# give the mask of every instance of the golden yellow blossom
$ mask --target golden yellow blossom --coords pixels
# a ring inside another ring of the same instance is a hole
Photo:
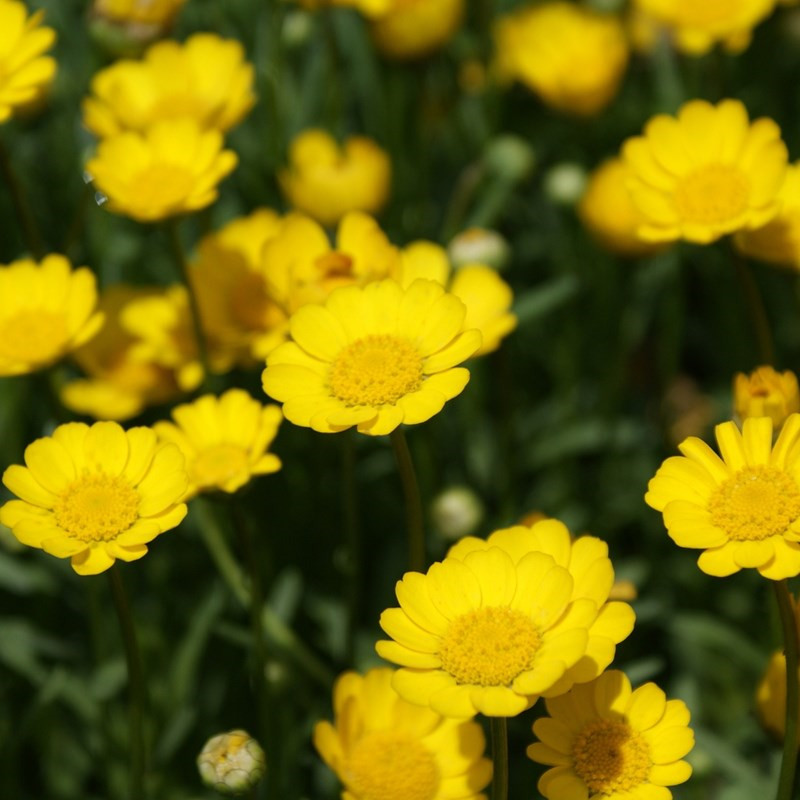
[[[751,417],[769,417],[772,421],[775,430],[779,429],[790,414],[800,412],[800,391],[796,374],[788,370],[780,374],[770,366],[761,366],[749,374],[736,373],[733,383],[733,402],[735,415],[741,420]]]
[[[465,0],[389,0],[385,11],[374,16],[371,25],[372,38],[379,50],[388,57],[401,60],[422,58],[440,48],[448,42],[460,25],[465,11]]]

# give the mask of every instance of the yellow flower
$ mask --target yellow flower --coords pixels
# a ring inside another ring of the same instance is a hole
[[[705,0],[698,2],[691,0],[634,0],[637,7],[673,31],[677,45],[684,52],[694,55],[702,55],[720,41],[729,52],[740,52],[748,47],[752,37],[752,29],[773,11],[775,0]]]
[[[83,101],[84,124],[99,137],[109,137],[125,131],[144,131],[155,122],[185,117],[193,119],[202,129],[217,129],[224,132],[237,125],[253,106],[256,98],[253,91],[254,71],[252,65],[244,61],[244,51],[239,41],[223,39],[214,34],[202,33],[190,37],[184,45],[173,41],[162,41],[150,47],[142,60],[120,60],[95,75],[91,84],[92,96]]]
[[[620,158],[613,158],[605,161],[593,171],[577,208],[580,220],[602,247],[618,255],[629,257],[641,257],[658,251],[662,245],[641,240],[636,233],[639,227],[645,223],[645,218],[634,204],[627,186],[631,171]]]
[[[107,196],[110,210],[144,222],[151,222],[204,208],[217,200],[217,184],[236,167],[236,154],[223,148],[222,134],[215,130],[202,131],[190,118],[157,122],[144,133],[124,132],[99,142],[96,156],[85,166],[100,192]]]
[[[570,2],[548,2],[541,5],[525,7],[498,20],[494,32],[497,66],[501,78],[521,81],[540,96],[543,102],[559,110],[584,115],[596,114],[606,106],[616,95],[627,65],[629,54],[623,26],[617,17],[599,14]]]
[[[392,684],[405,700],[430,707],[446,716],[469,717],[479,712],[491,716],[514,716],[529,707],[541,696],[554,696],[568,690],[574,683],[592,680],[613,660],[615,645],[632,631],[634,617],[632,609],[623,602],[606,603],[615,576],[603,541],[586,536],[572,543],[567,529],[556,520],[544,520],[529,528],[518,526],[495,532],[485,541],[469,537],[455,544],[443,562],[433,564],[425,576],[411,571],[395,587],[400,607],[384,611],[379,624],[394,641],[379,641],[375,647],[381,656],[402,666]]]
[[[355,8],[367,17],[373,17],[384,13],[392,4],[395,0],[297,0],[298,4],[307,9],[314,11],[324,7],[344,7]]]
[[[800,411],[800,391],[797,376],[790,370],[778,374],[771,366],[761,366],[748,375],[737,372],[733,382],[734,412],[740,420],[752,417],[770,417],[775,429],[779,429],[789,415]]]
[[[98,16],[118,22],[127,22],[158,25],[169,25],[173,20],[187,0],[94,0],[92,11]]]
[[[373,214],[381,210],[388,197],[391,178],[391,163],[387,154],[373,141],[365,137],[350,137],[341,147],[325,130],[311,129],[300,134],[290,143],[288,168],[281,171],[278,176],[281,187],[288,203],[326,226],[333,226],[349,211],[361,211]]]
[[[180,405],[171,412],[175,423],[158,422],[153,427],[160,440],[174,443],[185,456],[189,483],[185,500],[201,492],[218,490],[233,493],[250,481],[253,476],[277,472],[281,466],[280,458],[266,451],[275,437],[282,419],[281,411],[276,405],[263,406],[241,389],[230,389],[218,398],[212,395],[206,395],[189,404]]]
[[[539,779],[538,790],[548,800],[586,800],[590,797],[605,800],[670,800],[672,794],[666,787],[684,783],[691,775],[691,766],[683,759],[694,746],[694,735],[689,725],[690,715],[685,703],[679,700],[667,700],[663,691],[655,683],[648,683],[632,691],[630,681],[621,671],[613,670],[603,674],[594,681],[574,688],[565,695],[546,700],[548,715],[536,720],[532,728],[539,741],[527,747],[527,754],[533,761],[551,766]]]
[[[464,16],[465,4],[464,0],[390,0],[385,11],[375,16],[371,24],[371,32],[374,43],[383,54],[391,58],[400,60],[421,58],[435,51],[448,42],[459,27]]]
[[[97,295],[95,275],[87,268],[83,267],[73,270],[69,261],[61,255],[48,255],[39,263],[26,259],[13,262],[9,265],[0,265],[0,376],[18,375],[35,371],[51,364],[93,337],[103,324],[103,314],[96,311]]]
[[[341,674],[334,687],[334,724],[321,720],[314,727],[314,745],[323,759],[345,785],[341,797],[351,800],[445,800],[452,798],[463,800],[486,800],[481,792],[491,780],[492,763],[484,757],[485,738],[481,728],[476,722],[446,719],[429,709],[413,705],[401,699],[391,685],[393,670],[386,668],[374,668],[361,675],[351,671]]]
[[[795,473],[800,463],[800,414],[793,414],[787,418],[773,448],[771,419],[763,417],[745,419],[741,433],[733,421],[716,426],[716,436],[722,460],[700,439],[690,437],[678,446],[684,456],[668,458],[650,482],[645,500],[653,508],[662,512],[669,535],[679,546],[704,550],[697,561],[700,569],[710,575],[727,576],[747,567],[756,568],[766,579],[779,580],[800,574],[800,488]]]
[[[7,502],[0,509],[0,522],[10,528],[20,542],[61,558],[70,557],[73,569],[81,575],[96,574],[110,568],[116,559],[133,561],[147,554],[147,545],[161,533],[177,526],[188,511],[180,500],[186,489],[187,481],[183,455],[173,444],[158,444],[155,433],[149,428],[141,427],[125,431],[115,422],[98,422],[90,426],[79,422],[57,426],[52,436],[36,440],[25,449],[25,467],[14,465],[7,468],[2,479],[6,487],[20,499]]]
[[[55,30],[41,25],[44,14],[41,10],[29,16],[25,4],[16,0],[0,0],[0,29],[2,33],[0,44],[0,123],[7,121],[17,109],[33,104],[43,97],[53,80],[56,72],[56,63],[54,59],[43,54],[51,48],[56,38]]]
[[[331,434],[355,426],[362,434],[381,435],[390,433],[401,424],[418,424],[440,412],[446,401],[461,393],[469,379],[469,371],[456,366],[471,356],[481,345],[480,332],[462,328],[466,311],[462,302],[432,281],[418,280],[404,291],[394,279],[371,283],[365,287],[343,287],[332,293],[324,305],[305,305],[289,319],[292,341],[282,344],[269,356],[263,376],[264,392],[283,403],[283,411],[289,422]]]
[[[745,106],[739,100],[725,100],[714,106],[703,100],[692,100],[682,106],[676,117],[662,114],[650,119],[645,128],[644,135],[627,140],[621,152],[633,175],[628,185],[634,202],[647,221],[638,228],[638,236],[649,241],[670,241],[680,239],[706,244],[734,231],[761,227],[776,215],[780,207],[779,193],[786,172],[787,150],[780,137],[780,130],[774,121],[763,117],[750,124]]]

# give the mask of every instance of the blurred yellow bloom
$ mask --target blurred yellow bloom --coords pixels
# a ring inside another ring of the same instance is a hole
[[[683,52],[700,56],[720,41],[730,52],[740,52],[750,44],[753,28],[773,11],[776,0],[703,0],[699,2],[692,0],[634,0],[637,7],[671,29],[678,46]]]
[[[394,0],[296,0],[300,5],[309,10],[316,10],[326,7],[345,7],[354,8],[366,16],[371,17],[384,13],[391,5]]]
[[[222,134],[216,130],[202,131],[193,120],[181,119],[158,122],[143,133],[124,132],[99,142],[96,156],[87,163],[86,168],[100,192],[107,196],[110,210],[143,222],[152,222],[204,208],[217,200],[217,184],[235,168],[238,158],[232,151],[224,150]]]
[[[0,123],[7,121],[17,109],[36,103],[48,89],[56,73],[56,63],[54,59],[43,54],[51,48],[56,38],[55,31],[41,24],[44,15],[42,11],[29,15],[25,4],[16,0],[0,0],[0,30],[2,34],[0,41]]]
[[[283,417],[278,405],[263,406],[241,389],[230,389],[221,396],[205,395],[192,403],[177,406],[171,413],[175,423],[156,422],[154,429],[160,440],[174,443],[185,456],[189,482],[185,500],[201,492],[218,491],[233,493],[250,481],[253,476],[276,472],[281,466],[280,458],[266,451],[275,437]]]
[[[750,417],[769,417],[772,421],[775,430],[779,429],[790,414],[800,412],[800,390],[797,377],[794,372],[788,370],[780,374],[770,366],[761,366],[749,374],[737,373],[733,382],[733,402],[735,415],[742,421]]]
[[[787,151],[776,122],[763,117],[750,124],[747,111],[741,101],[728,99],[715,106],[703,100],[693,100],[683,105],[675,117],[663,114],[654,117],[645,125],[644,135],[628,139],[623,146],[623,156],[633,176],[628,185],[634,202],[647,221],[638,228],[638,236],[649,241],[670,241],[680,239],[706,244],[734,231],[761,227],[778,213],[780,206],[779,193],[786,173]]]
[[[486,800],[481,792],[491,780],[492,764],[484,755],[485,739],[481,726],[475,722],[447,719],[429,709],[414,705],[401,699],[391,685],[393,670],[386,668],[374,668],[361,675],[351,671],[342,674],[335,683],[333,692],[334,722],[321,721],[315,725],[313,739],[316,750],[344,784],[342,797],[352,800],[445,800],[456,797],[460,800]]]
[[[570,2],[548,2],[541,5],[526,7],[498,19],[494,32],[498,71],[501,79],[521,81],[540,96],[543,102],[560,110],[585,115],[596,114],[613,99],[617,92],[627,65],[629,53],[623,25],[616,16],[599,14]]]
[[[97,294],[95,275],[86,267],[73,269],[69,261],[61,255],[48,255],[39,263],[26,259],[13,262],[9,265],[0,265],[0,376],[17,375],[32,372],[52,364],[96,335],[103,322],[103,315],[96,310]]]
[[[126,131],[143,131],[159,120],[187,117],[196,121],[201,128],[227,131],[239,123],[256,102],[253,90],[254,68],[244,60],[244,51],[239,41],[223,39],[214,34],[200,33],[190,37],[184,45],[173,41],[160,42],[150,47],[142,60],[120,60],[95,75],[91,84],[92,95],[83,101],[84,124],[98,137],[108,137]]]
[[[291,143],[289,149],[289,165],[278,174],[279,182],[288,203],[326,226],[333,226],[349,211],[361,211],[373,214],[381,210],[388,197],[391,178],[391,165],[388,155],[373,141],[365,137],[350,137],[341,147],[325,130],[311,129],[300,134]]]
[[[127,22],[160,25],[170,24],[187,0],[94,0],[92,10],[95,15],[117,22]]]
[[[631,171],[620,158],[612,158],[605,161],[593,171],[577,208],[578,215],[581,221],[602,247],[615,254],[628,257],[640,257],[662,250],[662,244],[640,240],[636,232],[646,219],[634,204],[627,186]]]
[[[90,427],[82,423],[70,423],[58,426],[52,436],[38,439],[27,447],[24,455],[26,467],[11,465],[2,476],[4,485],[20,499],[7,502],[0,510],[0,522],[8,526],[22,543],[61,558],[70,557],[73,569],[81,575],[96,574],[109,568],[117,558],[129,562],[147,554],[147,545],[161,533],[177,526],[188,510],[181,500],[187,485],[184,457],[173,444],[158,444],[154,431],[144,427],[124,431],[116,422],[98,422]]]
[[[391,58],[403,60],[420,58],[428,55],[446,44],[460,26],[465,10],[465,0],[389,0],[385,11],[375,16],[371,24],[372,37],[378,49],[385,55]]]

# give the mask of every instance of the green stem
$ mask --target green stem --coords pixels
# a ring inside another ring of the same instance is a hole
[[[737,253],[735,259],[738,278],[747,302],[756,338],[759,356],[762,364],[767,365],[774,365],[775,352],[773,339],[764,301],[749,265],[744,257]]]
[[[0,170],[9,190],[16,215],[18,219],[26,246],[34,258],[38,260],[42,259],[46,253],[42,238],[20,182],[13,167],[9,153],[4,143],[0,140]]]
[[[786,664],[786,699],[784,744],[776,800],[792,800],[798,751],[798,713],[800,705],[800,681],[798,680],[799,650],[797,623],[791,597],[786,580],[772,582],[774,589],[782,626]]]
[[[424,572],[427,564],[423,509],[421,496],[418,483],[406,437],[401,428],[397,427],[390,435],[391,440],[403,488],[406,514],[409,555],[409,569],[413,571]]]
[[[352,432],[348,432],[343,435],[342,471],[344,487],[343,496],[343,507],[345,528],[347,603],[348,608],[346,642],[346,657],[348,664],[355,664],[355,644],[358,616],[360,608],[362,573],[361,540],[358,515],[358,497],[355,470],[355,441]]]
[[[146,761],[144,730],[144,715],[146,688],[136,633],[129,604],[118,565],[114,565],[107,572],[124,646],[128,675],[130,699],[130,747],[131,765],[130,794],[131,800],[143,800],[146,796],[144,789],[144,776]]]
[[[508,800],[508,750],[507,719],[503,717],[491,717],[490,721],[493,763],[492,800]]]

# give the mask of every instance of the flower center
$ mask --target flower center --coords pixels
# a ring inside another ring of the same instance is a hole
[[[129,528],[137,520],[140,495],[122,478],[99,473],[84,475],[73,482],[59,497],[54,507],[55,519],[59,527],[81,541],[110,541]]]
[[[783,535],[792,523],[800,517],[800,488],[795,480],[785,472],[769,466],[744,467],[719,486],[708,505],[713,524],[727,533],[730,538],[737,541],[762,540],[774,535]]]
[[[390,731],[378,731],[366,735],[355,744],[344,765],[342,776],[350,792],[359,800],[431,800],[436,796],[440,783],[439,769],[431,752],[415,739],[407,735]]]
[[[190,466],[192,477],[195,483],[201,487],[220,486],[236,475],[247,468],[248,462],[247,453],[240,447],[229,444],[219,444],[210,447],[199,453]]]
[[[443,639],[439,652],[443,669],[454,677],[459,684],[487,686],[507,686],[521,673],[531,668],[541,641],[539,631],[530,619],[521,612],[507,607],[488,607],[470,611],[452,621]]]
[[[55,359],[62,350],[68,337],[68,332],[65,319],[62,314],[36,309],[20,311],[0,324],[0,355],[8,359],[28,364],[43,364]]]
[[[649,748],[644,738],[624,721],[601,719],[588,723],[574,740],[572,752],[574,771],[592,793],[609,794],[633,790],[647,780],[652,763]]]
[[[315,261],[315,265],[319,271],[322,278],[347,277],[352,277],[353,258],[347,254],[333,250],[318,257]]]
[[[684,221],[702,224],[717,224],[731,221],[747,209],[750,191],[749,182],[740,170],[733,166],[717,164],[702,167],[684,178],[677,187],[675,194],[675,203],[680,216]]]
[[[193,180],[191,175],[186,169],[167,163],[157,162],[149,165],[136,174],[131,183],[130,190],[138,205],[142,207],[167,207],[175,205],[184,200],[190,193],[193,186]]]
[[[337,357],[332,366],[329,378],[331,393],[349,406],[363,405],[374,406],[395,404],[398,399],[418,389],[423,381],[423,361],[417,350],[408,341],[393,335],[368,335],[351,343]]]

